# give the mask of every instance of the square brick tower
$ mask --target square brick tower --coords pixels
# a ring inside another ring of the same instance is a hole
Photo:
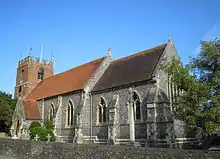
[[[16,98],[20,97],[23,98],[27,96],[36,86],[39,82],[48,77],[53,76],[53,63],[52,59],[48,64],[46,60],[42,60],[41,62],[40,58],[33,59],[33,56],[27,56],[27,57],[19,61],[18,64],[17,72],[16,83],[14,94],[15,99]]]

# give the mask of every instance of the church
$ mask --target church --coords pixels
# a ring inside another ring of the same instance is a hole
[[[32,121],[38,121],[42,123],[48,119],[54,122],[54,132],[57,141],[72,143],[76,143],[119,144],[127,144],[131,143],[161,145],[170,145],[173,143],[182,143],[187,141],[187,137],[185,134],[184,124],[180,121],[174,120],[172,113],[172,103],[176,94],[177,90],[169,81],[166,73],[160,69],[160,65],[165,59],[178,58],[178,54],[171,39],[166,43],[120,59],[113,59],[111,49],[109,49],[107,55],[58,74],[53,75],[53,61],[47,62],[46,60],[34,59],[31,55],[18,62],[16,84],[14,96],[18,98],[12,121],[11,134],[18,138],[22,138],[28,134],[28,129]]]

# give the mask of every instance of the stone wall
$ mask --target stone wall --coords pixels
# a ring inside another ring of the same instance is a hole
[[[74,92],[72,92],[60,95],[61,96],[56,96],[42,100],[39,101],[41,106],[40,108],[41,116],[42,116],[44,120],[46,120],[49,114],[49,110],[52,104],[54,107],[55,114],[54,118],[54,122],[56,130],[55,129],[56,136],[60,139],[58,140],[63,140],[67,142],[73,142],[74,133],[75,133],[74,125],[72,126],[67,126],[66,123],[66,109],[69,101],[70,103],[70,100],[73,106],[73,118],[75,119],[76,114],[76,110],[80,105],[81,100],[82,96],[82,92],[78,91]],[[57,111],[60,110],[59,112]]]
[[[166,73],[162,70],[160,68],[161,65],[159,64],[155,70],[155,76],[158,82],[158,84],[157,84],[161,91],[162,93],[163,91],[164,96],[167,96],[169,101],[170,101],[170,108],[171,112],[174,106],[171,99],[171,89],[173,89],[168,83],[168,77]],[[174,135],[177,141],[184,142],[184,140],[189,139],[189,135],[187,131],[187,127],[182,121],[175,119],[174,122],[173,126],[169,128],[174,130],[173,133],[175,134],[170,134],[171,136]],[[179,59],[177,51],[172,41],[170,41],[167,46],[162,57],[161,58],[161,64],[165,62],[165,63],[169,61],[174,58]],[[158,97],[162,96],[160,95],[162,94],[158,94]],[[195,138],[195,136],[190,136],[192,139],[192,137]]]
[[[127,103],[129,98],[129,88],[133,88],[133,91],[137,93],[140,99],[141,103],[141,120],[135,120],[135,137],[137,141],[146,142],[146,138],[149,140],[155,139],[159,139],[163,136],[166,136],[166,131],[163,129],[162,131],[161,125],[165,125],[167,131],[173,131],[166,127],[171,127],[173,124],[171,116],[170,111],[167,107],[167,99],[159,98],[157,100],[158,92],[159,92],[156,83],[150,83],[144,82],[146,83],[141,83],[122,88],[119,88],[114,90],[110,90],[102,92],[98,92],[92,96],[92,105],[93,111],[92,109],[93,115],[92,119],[93,125],[92,136],[97,136],[99,139],[108,138],[108,128],[109,124],[108,122],[104,123],[99,123],[97,120],[98,103],[101,97],[105,100],[108,109],[112,107],[113,96],[118,95],[118,110],[117,122],[119,127],[116,133],[116,140],[120,141],[123,140],[129,139],[129,122],[128,107]],[[163,135],[157,132],[164,132]],[[161,139],[166,139],[165,137]]]
[[[196,150],[165,149],[149,148],[140,147],[124,146],[116,146],[112,147],[108,146],[84,145],[76,145],[68,143],[53,143],[39,142],[24,140],[0,139],[0,155],[6,156],[10,156],[19,159],[37,159],[35,158],[44,159],[117,159],[131,159],[136,158],[151,159],[160,158],[167,159],[171,158],[180,159],[190,159],[188,158],[195,159],[218,159],[220,156],[220,152],[212,152]]]
[[[84,95],[84,100],[81,112],[80,127],[82,134],[86,137],[90,136],[91,132],[91,106],[90,101],[91,97],[90,92],[94,86],[98,81],[110,64],[112,60],[112,57],[108,55],[109,56],[106,56],[99,67],[92,76],[84,87],[85,94]]]

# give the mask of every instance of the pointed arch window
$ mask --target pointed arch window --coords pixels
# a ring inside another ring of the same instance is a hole
[[[133,97],[133,101],[134,115],[134,119],[137,120],[141,120],[141,104],[140,99],[137,93],[135,92],[133,92],[132,99]]]
[[[38,79],[43,80],[44,76],[44,69],[45,68],[41,67],[38,72]]]
[[[101,97],[98,103],[98,114],[97,112],[98,118],[98,122],[101,123],[107,122],[108,117],[107,110],[107,106],[104,99]]]
[[[21,80],[25,79],[24,78],[24,69],[22,69],[21,72]]]
[[[19,86],[19,96],[23,95],[22,94],[22,88],[23,87]]]
[[[73,105],[71,101],[69,101],[67,106],[67,110],[66,113],[67,111],[66,116],[66,120],[67,124],[65,125],[69,126],[73,125]]]
[[[51,104],[49,112],[49,120],[52,121],[53,121],[53,119],[55,115],[54,109],[54,105],[52,104]]]

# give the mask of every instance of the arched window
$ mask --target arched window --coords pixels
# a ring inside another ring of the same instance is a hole
[[[135,92],[134,91],[132,97],[133,99],[134,114],[134,119],[136,120],[140,120],[141,118],[141,106],[140,99],[137,93]]]
[[[100,98],[98,105],[98,111],[97,116],[98,114],[98,120],[100,123],[107,122],[107,118],[108,120],[107,115],[108,117],[107,110],[107,106],[103,98]]]
[[[54,105],[52,103],[49,111],[49,120],[52,121],[53,121],[54,115],[55,117],[54,110]]]
[[[38,79],[43,80],[44,76],[44,68],[41,67],[38,72]]]
[[[24,69],[22,69],[21,72],[21,80],[25,79],[24,78]]]
[[[98,107],[98,114],[99,122],[102,122],[103,117],[102,116],[102,106],[100,104]]]
[[[22,94],[22,87],[20,85],[19,90],[19,96],[23,95]]]
[[[66,116],[67,124],[68,126],[73,125],[73,105],[71,101],[69,101],[67,107],[67,111]]]

